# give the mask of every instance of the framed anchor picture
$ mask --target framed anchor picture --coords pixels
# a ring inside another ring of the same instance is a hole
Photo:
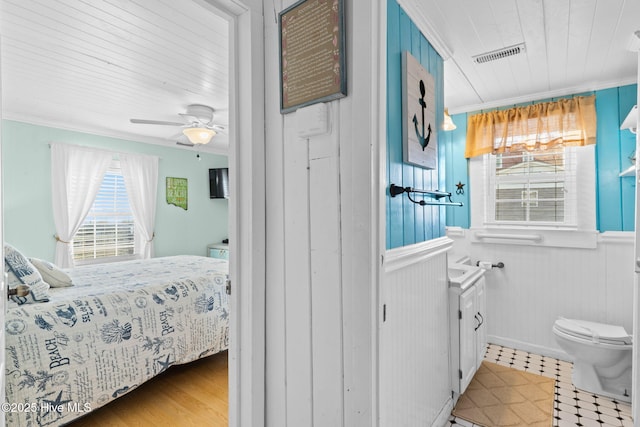
[[[405,51],[402,56],[402,67],[403,73],[402,88],[403,102],[402,106],[403,126],[403,158],[404,162],[428,169],[437,169],[437,133],[435,95],[435,85],[433,76],[426,71],[424,67],[409,52]]]

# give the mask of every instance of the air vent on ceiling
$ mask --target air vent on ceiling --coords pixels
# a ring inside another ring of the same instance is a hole
[[[507,47],[497,50],[473,56],[474,62],[480,64],[504,58],[515,55],[520,54],[525,52],[525,46],[524,42],[519,44]]]

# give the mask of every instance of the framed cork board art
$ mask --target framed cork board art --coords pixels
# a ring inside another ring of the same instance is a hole
[[[345,59],[345,41],[343,11],[343,0],[301,0],[281,12],[279,16],[281,113],[294,112],[297,108],[320,102],[325,102],[346,96],[347,90]]]
[[[424,67],[410,53],[405,51],[402,56],[402,94],[403,98],[402,107],[403,131],[403,161],[427,169],[437,169],[437,135],[435,93],[435,84],[433,76],[426,71]]]
[[[188,209],[188,182],[186,178],[166,177],[166,200],[168,204],[174,205],[183,209],[186,210]]]

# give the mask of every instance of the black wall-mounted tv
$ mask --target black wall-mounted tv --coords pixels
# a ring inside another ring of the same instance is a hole
[[[216,168],[214,169],[209,169],[210,199],[217,199],[222,198],[229,199],[228,168]]]

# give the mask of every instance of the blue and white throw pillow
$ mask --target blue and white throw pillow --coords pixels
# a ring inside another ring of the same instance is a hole
[[[29,286],[30,293],[26,297],[11,296],[11,299],[18,304],[47,302],[49,299],[49,284],[44,281],[40,273],[26,257],[12,246],[5,243],[4,247],[5,263],[5,270],[9,275],[8,286],[11,290],[21,284]]]
[[[68,287],[73,285],[71,277],[61,269],[51,262],[44,260],[30,257],[28,259],[40,273],[44,281],[49,284],[51,288]]]

